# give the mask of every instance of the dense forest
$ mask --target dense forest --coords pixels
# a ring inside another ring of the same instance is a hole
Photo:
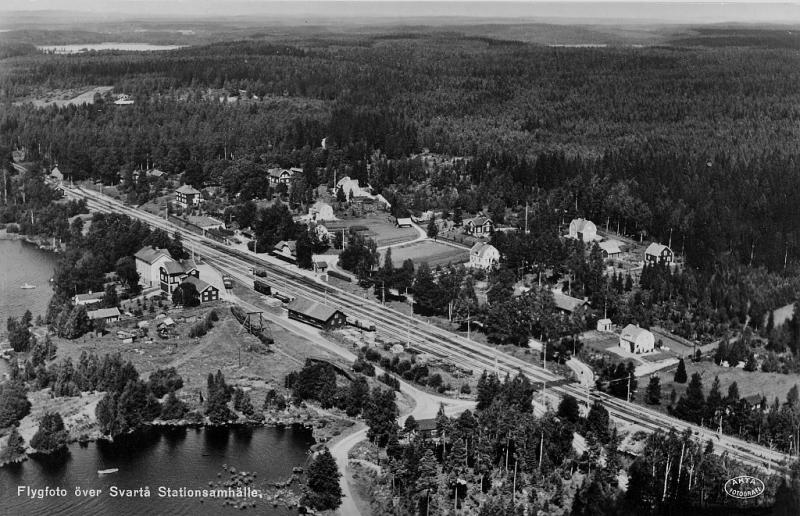
[[[732,252],[748,262],[779,268],[800,249],[797,154],[798,83],[797,56],[788,45],[713,48],[665,47],[554,48],[432,31],[384,36],[259,39],[220,43],[160,53],[95,52],[90,55],[38,55],[4,59],[8,72],[0,81],[0,97],[9,102],[40,91],[107,84],[135,99],[135,105],[121,106],[100,99],[97,105],[39,108],[5,103],[1,120],[3,153],[24,145],[34,160],[45,158],[67,164],[76,177],[90,176],[114,182],[119,169],[155,163],[169,172],[183,172],[192,161],[200,164],[209,182],[231,175],[227,169],[282,164],[304,165],[306,188],[331,182],[334,171],[350,166],[356,176],[371,174],[366,165],[390,159],[391,177],[368,177],[376,188],[405,182],[416,167],[402,165],[422,149],[469,158],[459,172],[462,188],[487,188],[510,208],[525,202],[537,188],[563,188],[569,200],[563,205],[598,220],[623,220],[631,231],[643,231],[652,238],[684,243],[689,264],[707,267],[718,254]],[[610,206],[615,194],[633,201]],[[239,97],[240,103],[219,103],[222,96]]]

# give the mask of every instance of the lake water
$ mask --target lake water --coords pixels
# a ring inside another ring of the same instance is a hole
[[[230,506],[222,507],[223,498],[177,497],[159,497],[159,487],[170,489],[210,489],[209,482],[226,481],[230,478],[223,465],[238,471],[256,472],[257,476],[250,487],[268,494],[275,493],[268,483],[289,480],[294,466],[306,467],[307,451],[314,442],[310,431],[299,426],[281,428],[241,427],[229,428],[156,428],[116,439],[113,443],[102,441],[85,445],[71,445],[67,456],[58,460],[31,458],[25,462],[0,468],[0,515],[33,515],[78,514],[85,516],[117,515],[214,516],[243,512]],[[297,514],[297,508],[290,510],[283,506],[275,507],[265,499],[252,497],[240,499],[257,503],[256,508],[248,507],[247,513],[271,516]],[[18,494],[19,487],[35,489],[61,488],[66,490],[66,496],[32,499],[26,490]],[[150,498],[110,496],[112,485],[123,491],[149,487]],[[98,496],[76,495],[76,487],[86,490],[103,490]],[[100,476],[97,470],[119,468],[117,473]]]
[[[40,315],[44,316],[53,293],[49,280],[53,277],[59,255],[48,251],[42,251],[32,244],[19,240],[0,240],[0,323],[4,332],[6,320],[9,316],[20,317],[29,309],[34,317]],[[25,283],[35,285],[36,289],[20,289]]]
[[[57,54],[68,54],[79,53],[92,50],[111,50],[134,51],[157,51],[172,50],[184,47],[181,45],[157,45],[142,43],[101,43],[99,44],[81,44],[59,45],[38,45],[36,49],[47,51],[53,51]]]

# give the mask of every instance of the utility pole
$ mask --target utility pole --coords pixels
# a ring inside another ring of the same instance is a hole
[[[529,233],[528,232],[528,204],[526,201],[525,214],[525,234]]]

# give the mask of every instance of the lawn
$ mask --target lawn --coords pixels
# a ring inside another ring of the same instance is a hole
[[[399,228],[392,222],[388,220],[386,215],[375,215],[372,216],[340,220],[325,223],[326,228],[331,232],[337,231],[341,232],[342,228],[349,228],[353,226],[365,226],[370,229],[362,234],[374,240],[379,247],[405,242],[413,240],[419,236],[419,232],[414,227],[404,228]]]
[[[410,259],[417,265],[423,262],[427,262],[430,267],[434,268],[438,265],[446,266],[451,263],[455,264],[467,262],[469,259],[469,250],[431,241],[422,241],[406,245],[392,248],[392,260],[395,267],[400,267],[405,260]],[[381,251],[382,259],[386,251]]]

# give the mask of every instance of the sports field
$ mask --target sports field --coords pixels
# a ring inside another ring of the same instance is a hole
[[[395,267],[400,267],[405,260],[410,259],[417,265],[423,262],[427,262],[430,267],[434,268],[438,265],[445,266],[451,263],[456,264],[467,262],[469,259],[469,250],[435,242],[426,240],[402,246],[392,248],[392,261]],[[381,250],[381,257],[382,262],[385,254],[385,250]]]

